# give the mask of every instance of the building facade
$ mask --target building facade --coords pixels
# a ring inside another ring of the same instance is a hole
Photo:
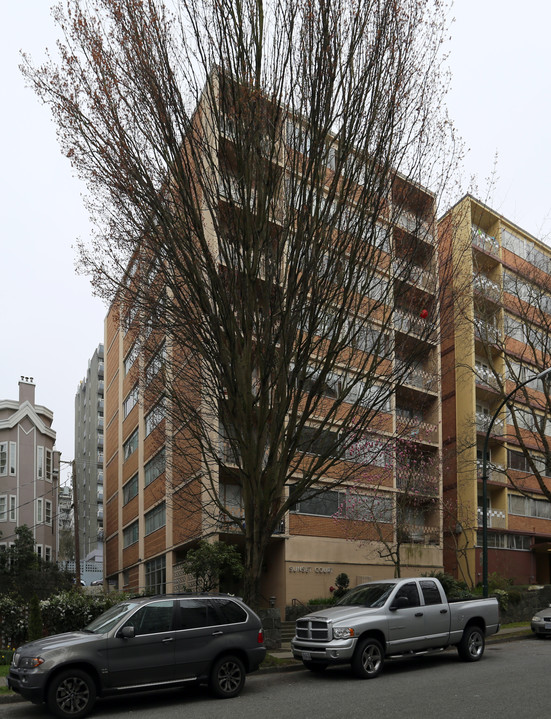
[[[104,422],[104,345],[100,344],[89,361],[86,377],[80,382],[75,398],[75,441],[74,480],[76,503],[78,532],[79,536],[79,552],[81,560],[94,557],[94,561],[101,561],[103,553],[103,484]]]
[[[235,520],[242,505],[237,466],[221,435],[223,464],[208,470],[216,476],[218,491],[234,519],[208,514],[198,485],[193,498],[194,475],[203,472],[199,458],[187,477],[176,476],[176,463],[171,461],[174,443],[180,441],[165,414],[164,403],[172,401],[160,391],[152,398],[149,388],[171,349],[170,336],[158,336],[138,308],[123,309],[115,302],[107,316],[105,330],[105,574],[110,585],[127,591],[170,592],[185,589],[187,579],[182,573],[182,559],[200,538],[219,539],[242,548],[242,536]],[[442,569],[440,336],[438,318],[431,309],[434,331],[427,331],[425,320],[431,307],[436,307],[439,288],[433,195],[422,188],[410,186],[403,178],[394,178],[379,225],[386,242],[381,244],[378,272],[379,286],[385,286],[385,304],[393,305],[393,320],[382,331],[376,323],[361,352],[387,351],[382,372],[391,373],[406,365],[410,368],[379,410],[376,425],[379,436],[370,437],[367,462],[371,480],[377,477],[381,493],[370,509],[388,542],[401,547],[402,575]],[[362,581],[393,576],[396,567],[385,553],[381,536],[375,530],[366,532],[362,541],[350,541],[351,515],[336,519],[352,488],[346,486],[315,497],[304,497],[289,511],[273,535],[266,554],[261,596],[281,607],[298,600],[329,595],[339,573],[347,573],[353,586]],[[425,487],[415,489],[415,501],[411,501],[408,490],[409,470],[400,473],[394,453],[391,460],[378,447],[398,435],[412,454],[423,455],[430,477],[424,477]],[[220,213],[236,209],[230,179],[220,191]],[[193,512],[174,501],[174,487],[187,483]],[[225,120],[220,131],[228,157],[235,137],[231,120]],[[290,146],[302,132],[288,121],[286,140]],[[145,356],[139,349],[144,340],[150,344],[154,336],[156,351]],[[129,269],[126,282],[136,282],[137,275]],[[401,212],[391,212],[394,200]],[[323,389],[329,399],[333,390],[328,387]],[[357,462],[350,453],[344,462]]]
[[[16,528],[26,524],[31,530],[35,540],[35,550],[39,557],[52,562],[57,560],[58,536],[58,498],[60,453],[54,450],[56,434],[53,428],[53,413],[45,407],[35,403],[35,386],[32,378],[22,377],[19,383],[19,400],[0,400],[0,551],[12,545],[16,538]]]
[[[448,292],[448,303],[453,306],[453,332],[442,343],[443,393],[443,421],[446,453],[449,458],[448,471],[444,472],[444,501],[450,504],[450,523],[446,535],[445,568],[472,586],[482,581],[483,564],[482,549],[482,474],[485,445],[487,441],[487,522],[488,570],[520,584],[550,583],[551,505],[544,488],[551,488],[549,449],[550,437],[548,387],[541,379],[515,391],[520,384],[551,366],[549,335],[551,328],[551,249],[469,195],[450,210],[439,222],[441,242],[454,261],[456,285]],[[511,400],[499,411],[499,405],[511,391]]]

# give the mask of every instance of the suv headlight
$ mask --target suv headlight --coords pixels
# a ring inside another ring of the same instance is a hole
[[[534,622],[543,622],[543,618],[539,616],[535,615],[536,616],[533,616],[531,621]]]
[[[354,636],[354,629],[349,627],[344,628],[340,628],[336,627],[338,628],[333,628],[333,635],[334,639],[344,639],[349,638]]]
[[[40,657],[21,657],[19,663],[19,668],[30,669],[35,668],[39,666],[44,663],[44,659]]]

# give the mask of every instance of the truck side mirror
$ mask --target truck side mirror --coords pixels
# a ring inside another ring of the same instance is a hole
[[[396,597],[390,607],[391,612],[396,610],[405,608],[409,606],[409,602],[408,598],[404,596]]]
[[[123,627],[122,628],[117,635],[125,639],[135,638],[135,627],[133,626],[128,625]]]

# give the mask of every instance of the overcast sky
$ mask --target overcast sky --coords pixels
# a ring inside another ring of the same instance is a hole
[[[4,4],[0,32],[0,65],[3,80],[0,136],[2,140],[0,284],[2,342],[0,352],[0,399],[17,399],[19,376],[32,376],[36,384],[36,401],[52,410],[62,460],[74,459],[74,398],[80,380],[85,377],[89,359],[103,338],[103,325],[106,309],[92,294],[88,278],[75,275],[74,241],[89,236],[88,218],[81,200],[82,187],[72,176],[69,163],[60,153],[49,113],[25,86],[18,69],[20,48],[30,53],[36,61],[43,57],[43,49],[55,45],[55,28],[49,12],[51,0],[17,0]],[[465,163],[465,178],[476,175],[480,198],[516,224],[541,239],[551,236],[551,199],[547,175],[551,162],[551,149],[548,136],[551,95],[550,48],[548,37],[551,18],[551,4],[543,0],[524,0],[521,11],[513,0],[457,0],[451,14],[450,66],[453,74],[448,110],[470,152]],[[486,180],[493,173],[495,153],[499,156],[493,185]]]

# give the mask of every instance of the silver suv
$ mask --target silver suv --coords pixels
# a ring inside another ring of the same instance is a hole
[[[51,712],[60,717],[78,719],[91,711],[98,696],[107,696],[122,693],[181,685],[188,682],[207,683],[216,697],[227,698],[237,696],[244,686],[246,673],[256,671],[265,656],[263,630],[259,617],[239,599],[225,595],[181,595],[136,598],[112,607],[81,631],[51,636],[22,645],[15,652],[8,676],[9,687],[34,703],[46,702]]]

